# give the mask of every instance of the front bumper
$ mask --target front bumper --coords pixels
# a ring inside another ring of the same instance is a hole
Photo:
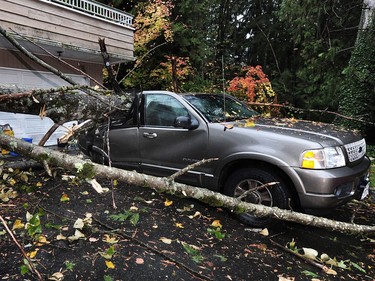
[[[301,190],[298,191],[301,207],[306,210],[311,209],[331,209],[340,206],[353,199],[360,199],[365,189],[369,184],[369,171],[371,162],[368,157],[364,157],[362,161],[357,165],[353,167],[345,167],[327,170],[310,170],[297,168],[295,170],[303,184]]]

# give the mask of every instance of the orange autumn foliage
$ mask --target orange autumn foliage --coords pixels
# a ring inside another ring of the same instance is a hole
[[[262,71],[262,67],[259,65],[255,67],[251,66],[244,67],[240,70],[245,75],[236,77],[229,82],[229,86],[227,89],[228,92],[234,95],[243,100],[250,102],[271,102],[276,98],[276,94],[273,90],[270,82],[266,74]]]
[[[230,81],[227,90],[231,94],[239,99],[249,103],[255,102],[262,103],[272,103],[277,101],[277,96],[272,87],[271,83],[263,71],[261,66],[257,65],[256,67],[250,66],[243,67],[241,70],[242,75],[237,76]],[[267,116],[272,112],[266,112]]]

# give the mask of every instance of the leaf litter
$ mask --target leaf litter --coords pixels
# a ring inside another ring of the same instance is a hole
[[[375,255],[373,240],[334,233],[310,227],[280,222],[266,229],[249,231],[249,227],[240,223],[228,212],[219,208],[213,208],[194,200],[180,199],[170,195],[159,194],[143,188],[117,183],[114,189],[117,211],[111,208],[111,197],[109,193],[99,194],[93,191],[89,183],[70,178],[65,181],[45,177],[43,171],[33,172],[21,177],[15,177],[12,171],[7,171],[6,182],[1,185],[17,195],[7,200],[15,207],[0,205],[1,210],[16,236],[27,251],[40,272],[49,280],[74,280],[71,278],[90,280],[137,280],[141,278],[156,280],[165,280],[169,277],[182,280],[290,280],[302,276],[310,279],[329,280],[328,274],[274,247],[269,241],[270,237],[284,245],[294,240],[297,246],[313,258],[319,259],[336,272],[341,280],[368,280],[375,275],[374,269]],[[27,265],[7,234],[0,225],[0,263],[10,266],[0,268],[0,275],[11,280],[22,280],[32,277]],[[339,216],[351,220],[348,209],[339,210]],[[366,216],[366,209],[362,215],[371,224],[372,209]],[[99,182],[104,188],[110,187],[110,183]],[[146,265],[148,269],[140,271],[138,267]],[[75,265],[67,269],[67,264]]]

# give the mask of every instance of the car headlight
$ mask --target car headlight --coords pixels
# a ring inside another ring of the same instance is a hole
[[[342,149],[339,147],[329,147],[327,148],[303,151],[301,159],[301,167],[308,169],[328,169],[333,168],[342,167],[346,165],[344,155]]]

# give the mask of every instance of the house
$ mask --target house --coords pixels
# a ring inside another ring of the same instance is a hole
[[[98,38],[105,38],[107,51],[110,55],[112,63],[128,62],[134,60],[133,53],[133,41],[134,29],[132,25],[133,17],[124,12],[94,1],[84,0],[2,0],[0,7],[0,26],[11,34],[26,49],[52,66],[58,69],[80,84],[94,86],[95,82],[80,72],[81,71],[98,81],[102,81],[102,75],[103,61],[98,42]],[[47,71],[17,50],[6,38],[0,35],[0,86],[16,86],[23,89],[51,88],[69,84],[57,76]],[[33,143],[37,143],[48,130],[53,123],[51,119],[46,118],[42,120],[37,116],[0,112],[0,124],[9,123],[13,128],[16,137],[24,137],[33,138]],[[79,70],[73,69],[62,63],[51,55],[59,57]],[[48,144],[57,144],[55,135]]]

